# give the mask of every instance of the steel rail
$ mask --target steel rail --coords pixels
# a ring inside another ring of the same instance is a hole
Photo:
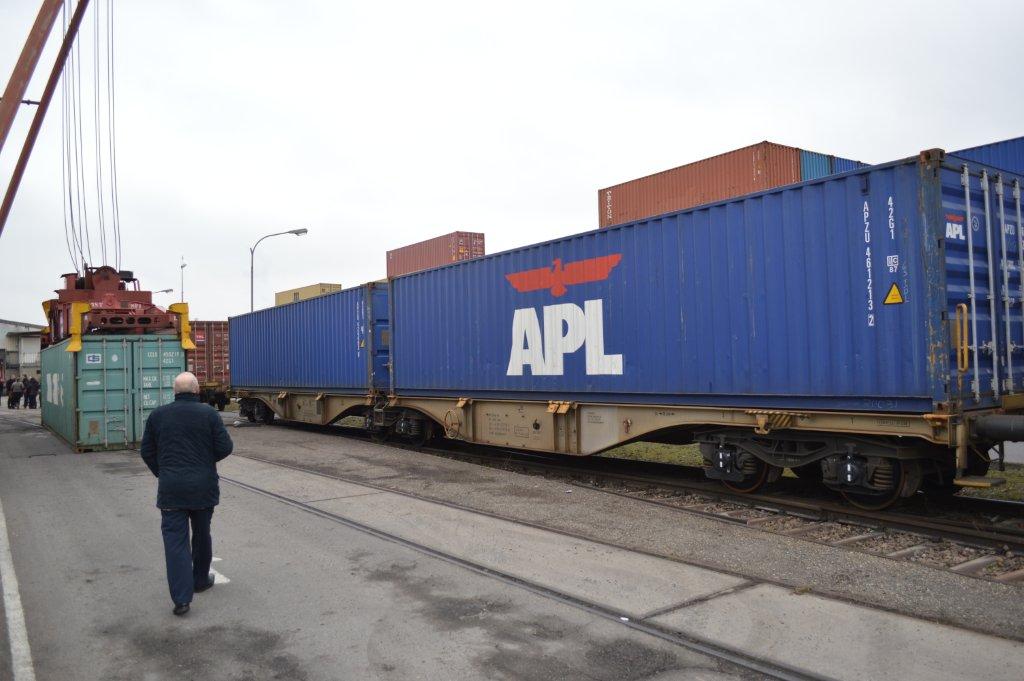
[[[795,479],[789,489],[779,494],[744,494],[733,492],[714,482],[695,478],[702,473],[696,467],[597,457],[576,457],[484,447],[459,441],[443,441],[451,446],[419,446],[398,441],[380,442],[363,429],[343,426],[324,426],[291,422],[274,422],[289,428],[325,432],[402,449],[493,466],[518,466],[531,471],[577,477],[584,477],[691,493],[710,498],[708,503],[724,502],[799,518],[823,522],[842,522],[863,526],[866,531],[896,530],[934,539],[943,539],[966,546],[1024,553],[1024,528],[1002,527],[985,519],[943,520],[896,511],[865,511],[839,502],[816,498],[802,499],[785,496],[787,492],[808,491]],[[1024,519],[1024,502],[956,497],[935,505],[977,506],[971,510],[955,509],[960,512],[973,513],[1005,514],[1007,519]],[[743,520],[672,504],[590,484],[569,481],[574,484],[684,512],[736,523],[747,523]],[[636,468],[658,471],[654,473],[635,472]]]

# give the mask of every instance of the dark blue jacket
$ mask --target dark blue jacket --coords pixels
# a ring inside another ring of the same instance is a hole
[[[157,506],[162,509],[194,509],[211,508],[219,503],[219,478],[215,464],[232,453],[233,444],[217,411],[200,401],[197,394],[181,393],[175,396],[175,401],[157,408],[148,416],[141,445],[141,457],[158,480]]]

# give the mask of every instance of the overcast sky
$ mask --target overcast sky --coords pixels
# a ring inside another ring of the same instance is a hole
[[[146,289],[175,288],[156,298],[163,305],[178,299],[180,256],[185,257],[185,293],[194,318],[221,319],[248,310],[250,244],[265,233],[307,226],[308,236],[268,239],[256,251],[256,307],[272,305],[274,291],[316,282],[358,283],[384,277],[386,250],[453,230],[484,231],[489,253],[597,227],[597,188],[764,140],[880,163],[936,146],[950,150],[1024,134],[1024,91],[1020,86],[1024,3],[1016,2],[601,2],[395,2],[182,0],[174,3],[116,2],[117,141],[124,268],[134,270]],[[40,305],[72,266],[65,246],[61,180],[60,107],[52,107],[0,245],[0,318],[40,322]],[[3,0],[0,4],[0,79],[9,77],[40,0]],[[5,187],[33,110],[24,106],[0,159],[0,180]],[[60,38],[55,30],[27,96],[38,99]],[[82,46],[91,51],[92,23],[88,18]]]

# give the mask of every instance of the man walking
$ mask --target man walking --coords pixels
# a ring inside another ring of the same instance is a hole
[[[24,388],[23,382],[19,379],[15,378],[10,390],[10,394],[8,406],[9,408],[18,409],[22,396]]]
[[[154,410],[147,419],[141,446],[141,456],[158,480],[157,504],[162,516],[161,527],[164,545],[168,584],[174,606],[173,613],[180,616],[188,613],[194,592],[205,591],[213,586],[214,579],[209,570],[212,559],[211,520],[214,508],[219,502],[219,484],[216,463],[232,453],[233,444],[217,411],[199,401],[199,384],[193,373],[183,372],[176,377],[173,385],[175,400]],[[189,539],[189,524],[192,530],[191,545]]]

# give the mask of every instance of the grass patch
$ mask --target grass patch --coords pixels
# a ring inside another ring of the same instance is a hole
[[[670,464],[701,467],[702,461],[698,444],[676,445],[646,442],[636,442],[608,450],[600,455],[605,457],[632,460],[647,461]]]
[[[1024,464],[1006,463],[1004,471],[1000,471],[993,465],[990,470],[987,477],[994,478],[1005,478],[1006,484],[986,489],[966,489],[960,492],[960,496],[970,496],[994,499],[1011,500],[1017,501],[1024,500]]]

